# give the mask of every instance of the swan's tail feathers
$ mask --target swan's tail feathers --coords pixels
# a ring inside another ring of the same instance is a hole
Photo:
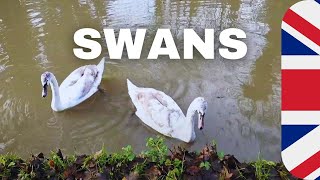
[[[134,91],[139,88],[133,84],[128,78],[127,80],[127,84],[129,93],[130,91]]]
[[[97,66],[98,70],[101,72],[105,71],[104,70],[105,64],[105,58],[104,56]]]
[[[134,97],[138,94],[138,90],[139,88],[135,85],[128,79],[127,78],[128,93],[132,100],[133,98],[134,100]]]

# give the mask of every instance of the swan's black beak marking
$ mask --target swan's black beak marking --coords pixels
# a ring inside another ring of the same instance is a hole
[[[42,97],[45,98],[47,95],[47,86],[48,86],[46,82],[43,87],[42,93]]]
[[[201,131],[204,127],[204,116],[206,115],[199,113],[198,122],[198,127]]]

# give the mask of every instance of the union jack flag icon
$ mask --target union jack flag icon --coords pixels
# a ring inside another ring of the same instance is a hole
[[[282,22],[282,58],[281,62],[282,74],[282,110],[281,114],[282,134],[282,159],[287,169],[296,177],[306,179],[320,179],[320,0],[305,0],[293,5],[286,13]]]

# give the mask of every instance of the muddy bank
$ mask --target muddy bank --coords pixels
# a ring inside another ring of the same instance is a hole
[[[47,156],[42,153],[36,155],[32,155],[29,160],[24,160],[15,155],[10,154],[0,155],[0,177],[3,179],[95,179],[120,179],[124,180],[147,179],[165,179],[169,180],[182,179],[231,179],[294,179],[281,163],[277,163],[260,159],[255,162],[248,163],[240,162],[232,155],[225,155],[221,152],[217,152],[217,147],[215,143],[206,146],[199,152],[190,152],[179,147],[170,150],[164,143],[163,138],[148,138],[146,145],[146,150],[135,155],[131,146],[124,147],[121,152],[109,154],[105,148],[93,155],[74,155],[64,156],[60,150],[53,152]]]

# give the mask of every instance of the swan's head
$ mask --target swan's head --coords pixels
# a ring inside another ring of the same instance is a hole
[[[207,102],[203,97],[197,97],[195,101],[197,102],[198,106],[197,112],[198,114],[198,127],[201,131],[204,127],[204,120],[207,110],[208,103]]]
[[[46,72],[42,74],[41,77],[42,89],[43,87],[42,92],[42,97],[44,97],[44,99],[47,95],[47,89],[50,84],[51,78],[51,74],[50,72]]]

